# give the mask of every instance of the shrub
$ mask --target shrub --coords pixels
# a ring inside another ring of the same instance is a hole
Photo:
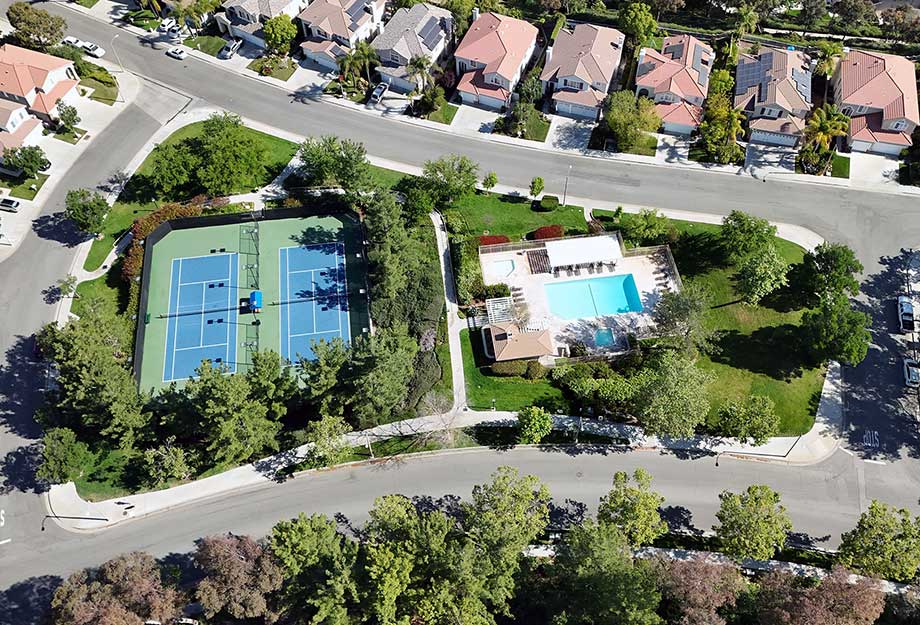
[[[570,356],[573,357],[583,357],[588,355],[587,348],[584,342],[580,341],[575,341],[570,344],[569,348]]]
[[[464,216],[459,210],[446,210],[441,213],[449,234],[464,234],[468,232],[468,226]]]
[[[499,283],[500,284],[484,285],[480,294],[480,299],[484,299],[505,297],[509,297],[511,294],[509,286],[507,284]]]
[[[143,262],[144,249],[140,242],[145,239],[162,223],[174,219],[201,216],[203,207],[199,204],[182,204],[170,203],[155,211],[135,220],[131,228],[132,236],[132,242],[122,266],[122,277],[127,281],[131,281],[141,274]]]
[[[544,379],[548,373],[548,369],[537,360],[527,361],[526,371],[524,377],[531,380]]]
[[[563,226],[554,224],[554,225],[543,226],[533,231],[528,238],[535,240],[558,238],[564,236],[564,231]]]
[[[534,206],[535,209],[541,212],[550,212],[556,209],[561,205],[558,197],[553,195],[544,195]]]
[[[442,377],[442,370],[435,353],[432,349],[431,351],[419,351],[416,356],[412,375],[407,386],[406,407],[411,408],[417,405],[420,400]]]
[[[480,246],[497,244],[508,243],[510,242],[510,238],[505,235],[484,235],[479,237],[479,242]]]
[[[497,362],[492,364],[491,368],[493,375],[505,377],[521,377],[527,372],[527,362],[520,360],[511,360],[513,361]]]

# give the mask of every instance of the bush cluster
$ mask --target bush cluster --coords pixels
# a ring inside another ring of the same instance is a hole
[[[493,375],[504,377],[520,377],[524,376],[528,368],[527,362],[522,360],[514,360],[510,361],[495,362],[491,366],[491,368]]]
[[[534,209],[540,212],[552,212],[560,206],[560,201],[558,197],[553,195],[544,195],[539,201],[534,204]]]
[[[479,237],[479,245],[481,246],[508,243],[510,242],[510,238],[505,235],[483,235]]]
[[[555,224],[540,227],[530,233],[529,238],[533,240],[537,240],[557,238],[564,236],[564,228],[560,225]]]

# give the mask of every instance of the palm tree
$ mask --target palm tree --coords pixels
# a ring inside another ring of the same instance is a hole
[[[826,152],[831,150],[831,144],[836,138],[847,134],[849,127],[849,117],[838,110],[835,105],[824,104],[821,108],[816,109],[807,123],[804,133],[807,144]]]
[[[354,51],[350,51],[339,58],[337,62],[340,75],[340,85],[343,97],[345,92],[345,84],[348,80],[352,79],[358,68],[358,60]]]
[[[420,93],[424,91],[428,83],[429,73],[432,63],[429,57],[422,55],[418,55],[411,58],[407,66],[407,73],[410,79],[413,79],[417,85],[417,89],[413,91]]]
[[[740,41],[745,36],[752,33],[757,29],[760,17],[751,5],[744,3],[737,10],[735,27],[730,39],[731,44],[731,48],[730,52],[733,59],[736,57],[736,40]]]
[[[139,5],[151,11],[158,16],[162,16],[162,6],[160,0],[139,0]]]
[[[372,82],[370,73],[372,65],[378,63],[379,59],[375,50],[368,41],[359,41],[354,48],[354,52],[358,65],[364,67],[368,83]]]
[[[826,103],[829,84],[836,68],[838,59],[843,53],[843,47],[842,43],[838,41],[825,40],[817,42],[818,54],[817,63],[814,70],[814,74],[825,77],[824,99]]]

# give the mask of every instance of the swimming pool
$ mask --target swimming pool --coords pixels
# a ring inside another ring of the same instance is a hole
[[[496,276],[505,277],[509,276],[514,272],[515,266],[514,260],[508,259],[507,260],[493,261],[490,266],[492,271]]]
[[[632,274],[617,275],[546,284],[545,289],[551,313],[559,317],[570,320],[643,311],[643,306]]]

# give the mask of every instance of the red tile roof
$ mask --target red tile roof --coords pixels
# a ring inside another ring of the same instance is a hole
[[[851,50],[839,64],[838,71],[842,103],[882,110],[885,120],[904,118],[920,126],[920,114],[914,66],[912,62],[904,57],[860,50]]]
[[[511,93],[499,85],[497,85],[485,82],[482,68],[463,74],[457,86],[457,90],[463,92],[473,94],[478,96],[482,95],[507,101]]]
[[[46,54],[22,48],[10,44],[0,45],[0,90],[18,96],[24,97],[34,89],[42,86],[49,73],[67,66],[72,65],[71,61]]]
[[[908,147],[912,145],[912,138],[904,132],[882,129],[882,113],[874,113],[868,115],[858,116],[851,119],[849,132],[852,140],[864,141],[872,143],[878,142],[904,146]]]
[[[701,108],[688,103],[684,101],[678,102],[665,102],[657,103],[655,107],[656,111],[663,122],[673,123],[695,127],[698,127],[703,118],[703,112]]]
[[[455,56],[485,64],[485,73],[496,73],[508,80],[512,79],[520,67],[528,60],[525,56],[536,40],[538,32],[534,26],[522,20],[490,12],[482,15],[472,24],[455,51]]]

